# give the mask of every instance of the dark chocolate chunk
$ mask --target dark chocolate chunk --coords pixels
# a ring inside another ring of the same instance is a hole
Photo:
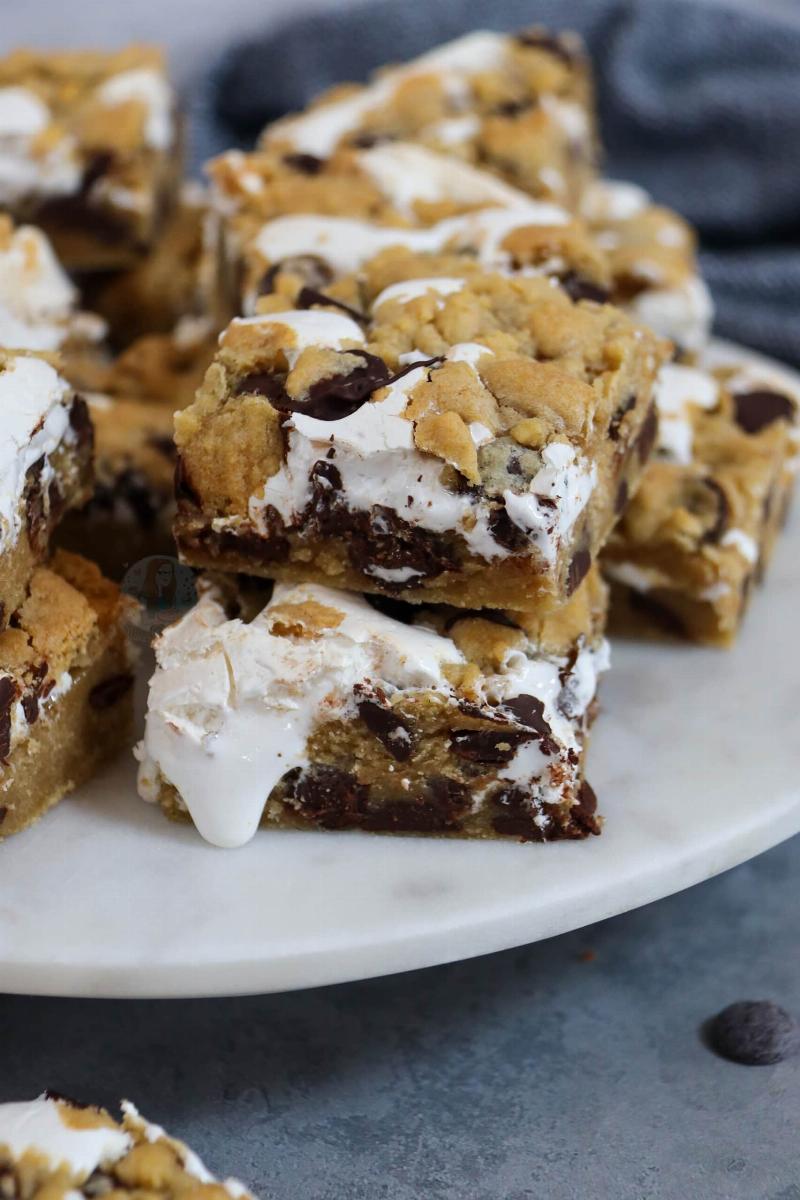
[[[488,523],[494,540],[500,545],[512,552],[520,552],[529,548],[530,540],[527,534],[512,519],[504,506],[493,507],[489,515]]]
[[[658,418],[656,406],[652,403],[636,439],[635,446],[639,459],[642,464],[646,463],[650,457],[655,443],[658,431]]]
[[[16,701],[18,689],[13,679],[8,675],[0,677],[0,761],[6,761],[10,752],[11,734],[11,713],[12,705]]]
[[[573,301],[587,300],[602,304],[608,302],[610,295],[608,289],[604,288],[581,276],[576,271],[569,271],[561,277],[560,282],[561,286]]]
[[[597,806],[597,796],[590,784],[584,779],[579,787],[577,802],[570,811],[570,821],[580,830],[594,834],[599,834],[601,826],[596,816]]]
[[[47,661],[43,661],[31,672],[31,682],[23,693],[21,702],[26,721],[31,725],[38,719],[39,711],[39,700],[42,694],[48,669]]]
[[[618,516],[622,514],[626,508],[629,500],[629,488],[627,482],[623,478],[620,482],[615,495],[614,508],[614,513]]]
[[[368,318],[365,314],[361,313],[344,303],[327,295],[312,286],[304,286],[300,291],[296,299],[296,306],[301,309],[307,309],[317,305],[324,305],[338,309],[359,323],[366,323]]]
[[[506,729],[494,730],[470,730],[455,730],[450,736],[450,748],[457,756],[471,762],[493,764],[505,764],[511,761],[520,745],[533,739],[534,734]]]
[[[632,394],[622,403],[616,409],[611,418],[608,429],[608,435],[611,440],[615,441],[619,440],[621,424],[625,416],[635,407],[637,400],[636,394]]]
[[[569,565],[567,583],[567,594],[571,596],[576,590],[587,574],[591,565],[591,556],[589,550],[585,548],[580,548],[575,553]]]
[[[359,716],[366,726],[378,739],[387,751],[396,761],[405,762],[412,756],[415,740],[411,725],[389,705],[384,695],[378,693],[368,694],[363,693],[357,697],[357,707]]]
[[[45,509],[45,499],[42,487],[41,477],[45,461],[43,455],[29,468],[26,474],[25,497],[26,525],[29,542],[35,553],[39,555],[45,553],[47,541],[47,519]]]
[[[176,500],[182,507],[188,505],[197,508],[202,506],[201,498],[192,484],[185,461],[181,455],[177,454],[175,465],[174,483]]]
[[[290,782],[289,796],[301,814],[323,828],[330,829],[358,827],[361,812],[365,808],[370,788],[361,784],[354,775],[334,767],[326,765],[316,765],[301,772],[298,777]]]
[[[387,386],[392,384],[403,378],[412,371],[420,367],[425,368],[437,366],[445,361],[444,356],[435,356],[431,358],[419,360],[406,364],[394,374],[390,378],[387,382]]]
[[[364,598],[373,608],[387,616],[402,623],[411,625],[419,614],[419,607],[394,597],[385,596],[374,594],[365,594]]]
[[[354,512],[346,509],[337,517],[338,535],[347,538],[349,559],[355,568],[375,581],[382,591],[389,591],[439,575],[444,571],[456,569],[457,563],[454,552],[447,537],[415,526],[402,520],[392,509],[377,505],[367,512]],[[415,572],[414,578],[403,583],[393,584],[380,578],[375,572],[376,567],[383,571],[410,568]]]
[[[115,704],[132,688],[134,680],[130,673],[121,673],[110,677],[98,684],[90,691],[88,699],[91,707],[98,711],[109,708]]]
[[[190,553],[194,551],[227,561],[228,556],[247,559],[255,565],[264,566],[289,559],[289,544],[281,517],[272,506],[266,506],[262,513],[262,521],[266,523],[264,533],[248,528],[215,530],[211,528],[204,528],[195,532],[178,534],[178,545]],[[234,569],[238,569],[238,564],[234,564]]]
[[[262,371],[251,373],[239,380],[235,388],[236,394],[262,394],[277,408],[283,411],[296,411],[318,420],[337,421],[349,416],[366,403],[373,391],[385,386],[391,380],[391,374],[382,359],[362,349],[340,352],[361,358],[364,364],[347,373],[320,379],[309,387],[306,400],[300,401],[292,400],[285,391],[285,378],[282,374]]]
[[[309,153],[290,153],[283,156],[284,163],[292,169],[306,175],[318,175],[325,165],[325,160]]]
[[[773,1065],[800,1051],[800,1029],[796,1020],[784,1008],[769,1000],[736,1002],[725,1008],[708,1023],[706,1030],[708,1044],[721,1056],[743,1065]]]
[[[543,736],[549,736],[552,732],[551,728],[544,716],[544,708],[543,701],[537,697],[527,694],[522,694],[504,702],[503,709],[512,713],[517,722]]]
[[[82,448],[94,446],[94,429],[87,404],[83,396],[76,396],[70,408],[69,418],[71,426],[76,435],[78,446]]]
[[[748,434],[755,434],[777,421],[782,420],[793,422],[797,411],[796,406],[788,396],[769,390],[755,390],[750,392],[738,393],[733,396],[736,423]]]
[[[275,281],[279,274],[286,273],[301,277],[310,288],[322,288],[334,279],[334,272],[323,258],[312,254],[305,254],[287,257],[272,264],[262,278],[257,289],[259,295],[267,295],[274,291]]]
[[[426,833],[456,831],[460,829],[463,816],[468,812],[470,801],[470,791],[466,785],[444,776],[434,776],[427,778],[421,791],[401,800],[384,801],[364,812],[359,824],[362,829],[374,832],[397,832]]]

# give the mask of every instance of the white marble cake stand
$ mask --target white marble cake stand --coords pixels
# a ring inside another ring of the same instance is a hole
[[[589,776],[599,793],[607,824],[602,837],[581,843],[540,846],[427,840],[348,834],[261,833],[243,850],[225,852],[206,846],[191,828],[174,826],[135,796],[133,764],[124,759],[32,830],[0,846],[0,991],[118,997],[206,995],[285,990],[378,975],[464,958],[540,939],[622,912],[698,882],[763,851],[800,830],[800,651],[796,632],[800,594],[800,520],[797,513],[778,550],[766,590],[756,594],[742,639],[730,653],[674,645],[616,644],[590,757]]]

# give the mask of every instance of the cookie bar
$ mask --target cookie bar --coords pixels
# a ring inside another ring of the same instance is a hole
[[[67,375],[80,375],[84,359],[92,363],[101,358],[106,328],[104,321],[93,313],[80,311],[78,291],[59,263],[46,236],[34,226],[15,226],[7,215],[0,214],[0,346],[8,349],[59,352]]]
[[[106,1194],[119,1198],[130,1195],[142,1200],[158,1196],[168,1200],[191,1196],[192,1200],[253,1200],[249,1192],[236,1180],[217,1181],[193,1151],[181,1142],[168,1136],[162,1128],[144,1120],[131,1102],[122,1101],[122,1120],[115,1120],[106,1110],[72,1101],[50,1091],[31,1101],[0,1104],[0,1172],[5,1200],[82,1200]]]
[[[134,265],[121,272],[93,273],[80,279],[85,303],[107,321],[114,346],[119,349],[148,334],[170,334],[183,321],[184,327],[206,323],[210,330],[221,328],[235,313],[225,308],[227,291],[220,273],[222,264],[220,225],[216,212],[209,207],[204,189],[194,182],[183,185],[178,202],[153,248]]]
[[[713,305],[709,291],[698,270],[696,258],[697,241],[695,232],[685,220],[672,210],[653,204],[648,194],[638,186],[627,182],[597,179],[590,184],[582,198],[581,211],[595,237],[597,245],[607,256],[612,281],[611,300],[663,337],[669,338],[684,357],[696,356],[707,344],[713,317]]]
[[[728,370],[709,371],[671,363],[663,368],[656,395],[661,412],[661,442],[656,460],[651,463],[604,551],[604,569],[614,584],[614,617],[616,626],[636,632],[663,629],[704,643],[726,645],[734,640],[755,583],[762,579],[792,494],[797,450],[797,397],[748,371]]]
[[[89,408],[95,432],[95,482],[93,496],[82,509],[66,516],[57,533],[57,543],[70,550],[80,551],[88,547],[104,573],[114,579],[120,579],[135,562],[153,555],[175,555],[172,527],[175,511],[173,482],[174,468],[173,417],[169,407],[144,402],[95,395],[89,397]]]
[[[173,93],[166,79],[162,55],[155,47],[131,46],[118,52],[17,50],[0,59],[0,205],[21,220],[41,226],[53,242],[60,262],[69,270],[107,269],[124,266],[153,243],[176,192],[181,169],[180,138]]]
[[[331,296],[300,294],[312,308],[268,313],[231,322],[194,405],[176,415],[178,502],[176,540],[186,563],[284,579],[309,580],[346,588],[469,607],[549,607],[564,602],[587,572],[648,459],[657,426],[650,391],[666,346],[615,309],[570,298],[546,278],[489,274],[460,260],[449,260],[449,275],[425,277],[431,261],[389,257],[358,278],[337,285],[348,298],[347,312]]]
[[[0,839],[29,827],[64,796],[85,781],[126,742],[132,723],[132,675],[123,623],[127,602],[114,584],[103,578],[94,563],[59,550],[49,566],[35,569],[26,598],[15,613],[13,624],[0,633]]]
[[[602,300],[611,284],[607,261],[583,222],[553,202],[537,201],[480,169],[413,143],[390,142],[363,149],[345,147],[310,169],[303,156],[231,151],[208,163],[213,201],[222,221],[227,276],[233,289],[233,304],[244,314],[254,313],[260,296],[276,291],[284,275],[313,288],[326,287],[335,279],[358,270],[367,260],[393,246],[426,253],[462,253],[491,268],[538,270],[557,277],[575,294]]]
[[[279,585],[254,594],[236,595],[228,580],[205,581],[197,605],[156,640],[157,670],[151,681],[144,739],[138,748],[140,794],[174,818],[191,820],[206,840],[227,848],[250,841],[258,826],[304,829],[339,829],[542,841],[582,837],[600,830],[593,791],[583,780],[583,751],[599,675],[608,663],[604,639],[605,591],[594,571],[571,601],[552,619],[514,613],[421,608],[366,598],[314,585]]]
[[[595,171],[596,144],[590,71],[581,41],[571,34],[552,34],[536,27],[511,36],[480,30],[441,46],[404,65],[383,70],[366,86],[343,85],[327,93],[302,113],[273,122],[262,134],[261,144],[284,153],[305,156],[310,161],[325,160],[341,146],[369,147],[387,141],[414,141],[484,167],[537,198],[553,199],[573,208]]]
[[[32,355],[0,351],[0,629],[23,601],[33,568],[46,557],[52,532],[66,510],[83,504],[92,493],[92,427],[85,401],[75,393],[48,360]]]

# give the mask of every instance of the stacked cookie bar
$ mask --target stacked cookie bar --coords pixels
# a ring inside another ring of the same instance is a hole
[[[516,35],[476,32],[330,94],[265,129],[253,151],[229,150],[207,165],[208,189],[180,184],[180,121],[158,52],[136,47],[111,55],[10,55],[0,68],[0,298],[1,391],[8,370],[51,396],[25,427],[32,447],[8,472],[4,494],[9,681],[9,748],[37,743],[19,715],[58,703],[62,677],[96,652],[125,679],[110,593],[100,606],[74,556],[86,547],[118,579],[139,559],[175,553],[197,572],[198,602],[158,638],[144,736],[137,749],[140,794],[220,846],[243,845],[261,826],[550,841],[600,832],[601,822],[583,768],[599,678],[609,663],[605,633],[610,581],[614,624],[626,633],[675,633],[703,643],[728,644],[736,635],[754,583],[761,580],[790,497],[797,455],[799,399],[785,377],[713,356],[708,343],[712,310],[689,225],[633,184],[601,178],[590,68],[578,39],[533,28]],[[39,598],[68,585],[97,616],[61,656],[43,651]],[[57,523],[64,552],[47,564],[48,538]],[[27,823],[24,785],[11,828]],[[100,690],[114,702],[126,692],[121,682]],[[59,352],[62,375],[42,353]]]

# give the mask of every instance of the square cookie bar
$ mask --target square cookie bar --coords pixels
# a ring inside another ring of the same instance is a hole
[[[85,401],[75,393],[50,362],[38,356],[0,351],[0,629],[23,601],[33,568],[47,556],[51,533],[67,509],[82,505],[91,496],[93,431]]]
[[[119,1200],[128,1194],[142,1200],[157,1196],[167,1200],[189,1197],[198,1200],[254,1200],[238,1180],[217,1181],[193,1151],[141,1117],[133,1103],[122,1101],[122,1120],[115,1120],[107,1111],[48,1092],[31,1101],[0,1104],[0,1172],[5,1200],[84,1200],[109,1193]]]
[[[365,86],[345,85],[328,92],[301,114],[284,118],[266,127],[261,142],[262,146],[323,161],[341,145],[368,146],[391,140],[414,141],[483,166],[532,195],[574,206],[595,170],[596,144],[590,69],[580,39],[570,34],[552,34],[537,27],[510,36],[481,30],[441,46],[404,65],[382,70]]]
[[[113,579],[121,579],[130,567],[143,558],[155,555],[175,555],[172,527],[175,511],[173,479],[175,455],[173,437],[173,416],[169,407],[146,402],[94,395],[89,397],[89,408],[95,432],[95,482],[92,497],[83,508],[66,515],[57,532],[57,544],[79,553],[89,547],[101,570]]]
[[[123,620],[128,604],[114,584],[103,578],[94,563],[59,550],[49,566],[35,569],[26,597],[15,613],[14,624],[0,633],[0,839],[29,827],[64,796],[92,776],[98,767],[121,748],[132,729],[132,677]]]
[[[598,249],[606,254],[611,280],[610,299],[660,335],[672,341],[683,358],[692,359],[707,345],[713,318],[713,305],[709,290],[697,269],[697,234],[686,221],[672,210],[652,203],[648,194],[637,185],[620,181],[597,179],[590,184],[582,198],[580,211],[588,223]]]
[[[312,293],[310,309],[269,313],[231,323],[194,404],[176,416],[178,511],[175,529],[180,552],[188,564],[323,584],[466,607],[547,608],[563,603],[586,574],[646,464],[657,430],[650,392],[666,346],[612,307],[570,300],[563,290],[544,278],[492,274],[454,260],[449,276],[419,277],[431,262],[404,258],[340,285],[350,304],[344,313],[331,298]]]
[[[9,349],[60,353],[65,372],[73,380],[79,382],[83,376],[103,362],[106,323],[97,315],[79,310],[79,292],[59,263],[49,241],[42,231],[32,226],[15,226],[7,215],[0,214],[0,346]]]
[[[600,300],[608,295],[611,279],[605,254],[597,247],[584,222],[553,202],[537,201],[485,171],[413,143],[387,142],[363,149],[345,147],[310,167],[303,156],[263,151],[247,154],[232,150],[206,165],[212,182],[212,201],[221,217],[227,274],[237,312],[254,313],[259,297],[276,291],[285,277],[318,289],[355,270],[379,253],[395,246],[423,253],[460,253],[491,268],[536,270],[560,278],[572,293]]]
[[[176,193],[181,169],[180,139],[173,92],[167,80],[162,55],[155,47],[131,46],[118,52],[16,50],[0,60],[0,205],[19,219],[41,226],[53,242],[59,259],[68,270],[109,269],[127,264],[153,242]]]
[[[140,794],[174,818],[191,820],[205,839],[224,848],[245,844],[259,826],[542,840],[585,837],[600,830],[594,794],[583,778],[584,747],[600,672],[608,665],[604,636],[606,594],[597,572],[592,572],[570,602],[550,619],[517,613],[420,608],[307,585],[283,585],[237,594],[230,578],[206,579],[197,604],[156,641],[157,669],[151,681],[144,739],[137,750]]]
[[[604,549],[604,569],[614,584],[614,617],[616,626],[633,631],[666,630],[704,643],[727,645],[735,638],[755,583],[763,576],[791,498],[796,468],[798,398],[750,370],[704,370],[672,363],[663,368],[656,394],[661,412],[661,441],[656,459],[648,466],[641,484]]]

